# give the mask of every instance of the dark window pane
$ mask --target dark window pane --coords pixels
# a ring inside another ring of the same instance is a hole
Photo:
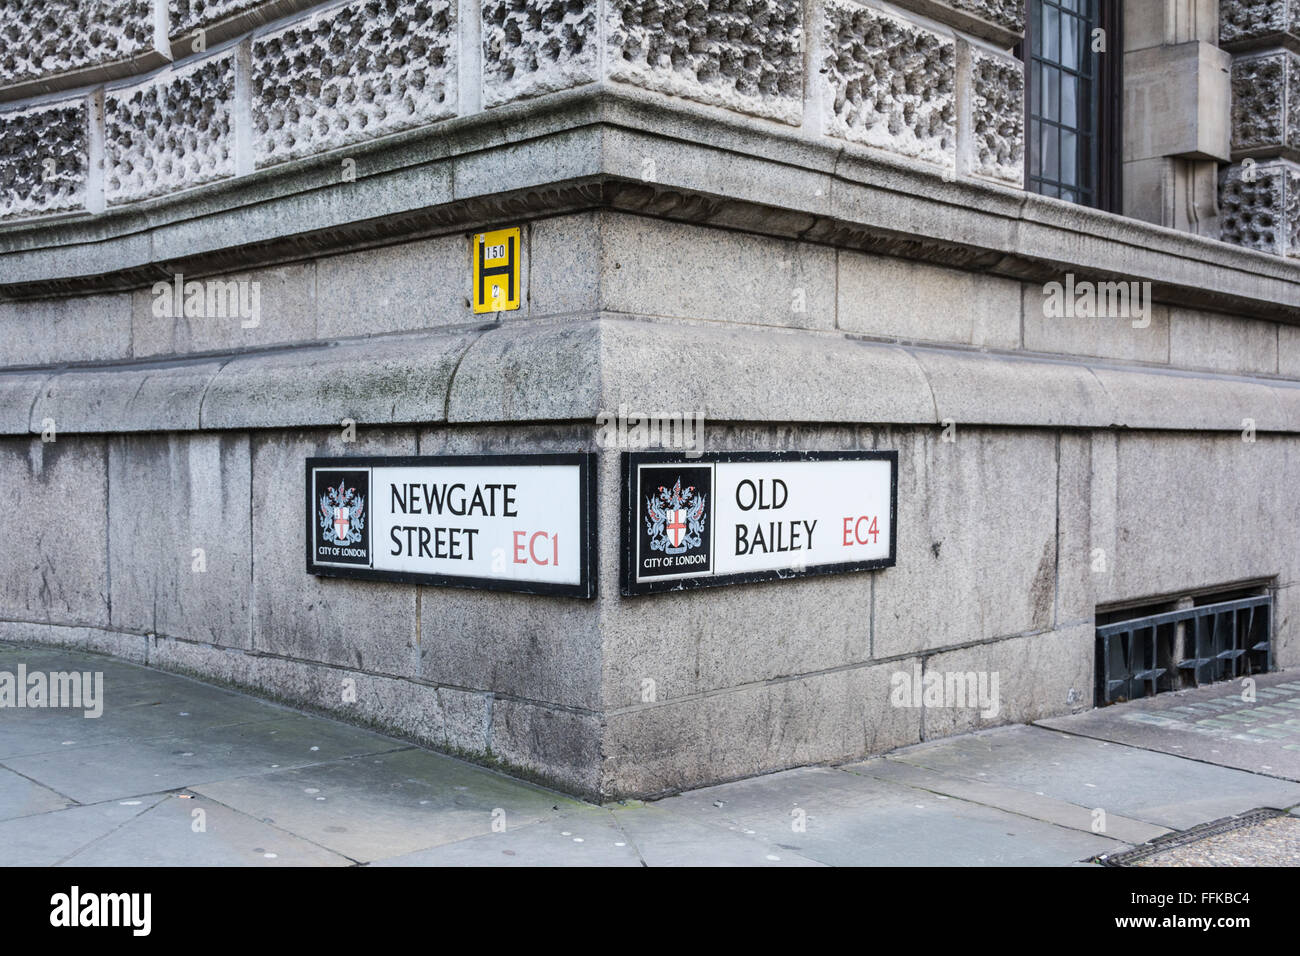
[[[1045,179],[1059,181],[1059,165],[1058,161],[1059,151],[1058,139],[1060,130],[1051,126],[1044,126],[1042,133],[1042,174]]]
[[[1062,185],[1078,185],[1077,170],[1078,145],[1076,133],[1066,130],[1062,130],[1060,136],[1060,173],[1059,180]]]
[[[1050,4],[1044,4],[1042,8],[1043,16],[1041,21],[1042,39],[1042,54],[1044,58],[1054,61],[1059,60],[1059,39],[1058,10]]]
[[[1043,81],[1043,87],[1041,92],[1042,102],[1042,116],[1047,119],[1054,120],[1059,120],[1059,84],[1060,74],[1058,69],[1044,65],[1041,70]]]
[[[1040,122],[1036,119],[1032,119],[1030,125],[1031,134],[1029,156],[1029,174],[1032,178],[1041,176],[1041,168],[1040,157],[1041,153],[1040,132]]]
[[[1080,126],[1077,105],[1077,93],[1080,79],[1064,73],[1060,78],[1060,121],[1064,126],[1075,127]]]
[[[1066,14],[1061,14],[1061,46],[1060,57],[1062,66],[1072,70],[1079,70],[1081,62],[1080,52],[1081,46],[1081,26],[1079,20],[1073,16]]]

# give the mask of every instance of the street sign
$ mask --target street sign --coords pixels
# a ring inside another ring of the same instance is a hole
[[[622,593],[626,595],[894,566],[896,555],[897,451],[890,451],[714,454],[691,460],[671,453],[623,453]]]
[[[306,570],[315,575],[590,597],[595,596],[594,551],[594,457],[586,453],[510,456],[350,458],[308,458],[306,464]]]
[[[484,313],[519,310],[520,304],[520,291],[521,229],[517,227],[474,234],[471,239],[473,290],[473,312]]]

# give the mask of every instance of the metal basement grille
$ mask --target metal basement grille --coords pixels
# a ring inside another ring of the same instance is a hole
[[[1272,595],[1263,595],[1168,612],[1098,626],[1095,702],[1097,706],[1271,670]]]

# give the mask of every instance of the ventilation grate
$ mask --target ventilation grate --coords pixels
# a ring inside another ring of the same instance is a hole
[[[1264,595],[1210,604],[1105,624],[1096,628],[1097,646],[1095,704],[1099,706],[1271,670],[1272,597]]]

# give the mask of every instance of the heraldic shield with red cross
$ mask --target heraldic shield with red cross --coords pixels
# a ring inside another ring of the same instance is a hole
[[[369,542],[367,501],[369,497],[369,471],[360,469],[319,469],[314,473],[315,529],[315,560],[324,563],[369,564]]]
[[[696,572],[711,565],[711,538],[708,526],[711,504],[711,469],[684,465],[656,465],[640,466],[638,498],[641,506],[639,535],[640,577],[664,577],[682,573],[688,569]]]

